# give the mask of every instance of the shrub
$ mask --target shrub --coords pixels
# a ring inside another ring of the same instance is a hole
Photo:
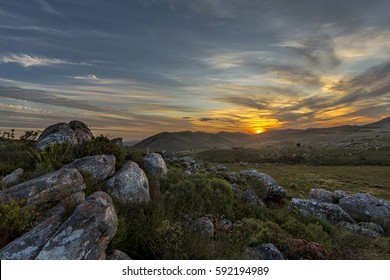
[[[37,216],[37,213],[29,207],[20,207],[19,203],[15,200],[11,200],[7,202],[0,204],[0,248],[1,248],[24,233],[26,229],[30,227]]]

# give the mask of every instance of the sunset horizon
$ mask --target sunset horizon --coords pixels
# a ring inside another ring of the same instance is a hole
[[[27,130],[41,130],[54,123],[80,120],[90,126],[95,135],[108,135],[128,140],[143,139],[161,132],[200,131],[215,133],[221,131],[258,134],[275,129],[305,129],[311,127],[330,127],[342,125],[360,125],[378,121],[390,115],[390,3],[386,1],[301,1],[294,3],[286,0],[270,1],[173,0],[101,1],[80,1],[18,0],[10,2],[0,0],[0,126],[1,131],[13,129],[20,134]]]

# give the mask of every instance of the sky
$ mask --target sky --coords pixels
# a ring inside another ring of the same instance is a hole
[[[390,0],[119,0],[0,0],[0,130],[15,129],[19,131],[44,128],[54,123],[81,120],[91,127],[95,135],[140,139],[165,131],[181,131],[185,130],[214,132],[223,131],[257,133],[272,129],[323,127],[345,124],[363,124],[390,116]]]

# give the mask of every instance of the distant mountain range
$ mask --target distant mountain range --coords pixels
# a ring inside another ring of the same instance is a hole
[[[356,133],[373,129],[390,129],[390,116],[379,121],[364,125],[346,125],[334,127],[324,128],[293,129],[275,130],[271,130],[257,135],[253,135],[236,132],[224,132],[214,133],[185,131],[179,132],[162,132],[145,139],[137,143],[133,147],[144,149],[148,148],[152,151],[160,151],[165,150],[173,152],[188,150],[199,149],[230,148],[251,145],[261,142],[290,140],[299,139],[319,139],[312,136],[327,135],[327,139],[331,139],[333,135]]]

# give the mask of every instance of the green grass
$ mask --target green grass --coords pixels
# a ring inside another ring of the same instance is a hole
[[[349,193],[365,192],[390,201],[390,166],[316,166],[294,165],[272,165],[268,164],[250,165],[244,167],[234,164],[229,164],[228,167],[233,170],[237,171],[248,168],[255,168],[261,172],[268,174],[276,180],[281,186],[287,190],[288,197],[296,197],[309,198],[309,193],[311,188],[322,188],[330,191],[339,190],[343,190]]]

